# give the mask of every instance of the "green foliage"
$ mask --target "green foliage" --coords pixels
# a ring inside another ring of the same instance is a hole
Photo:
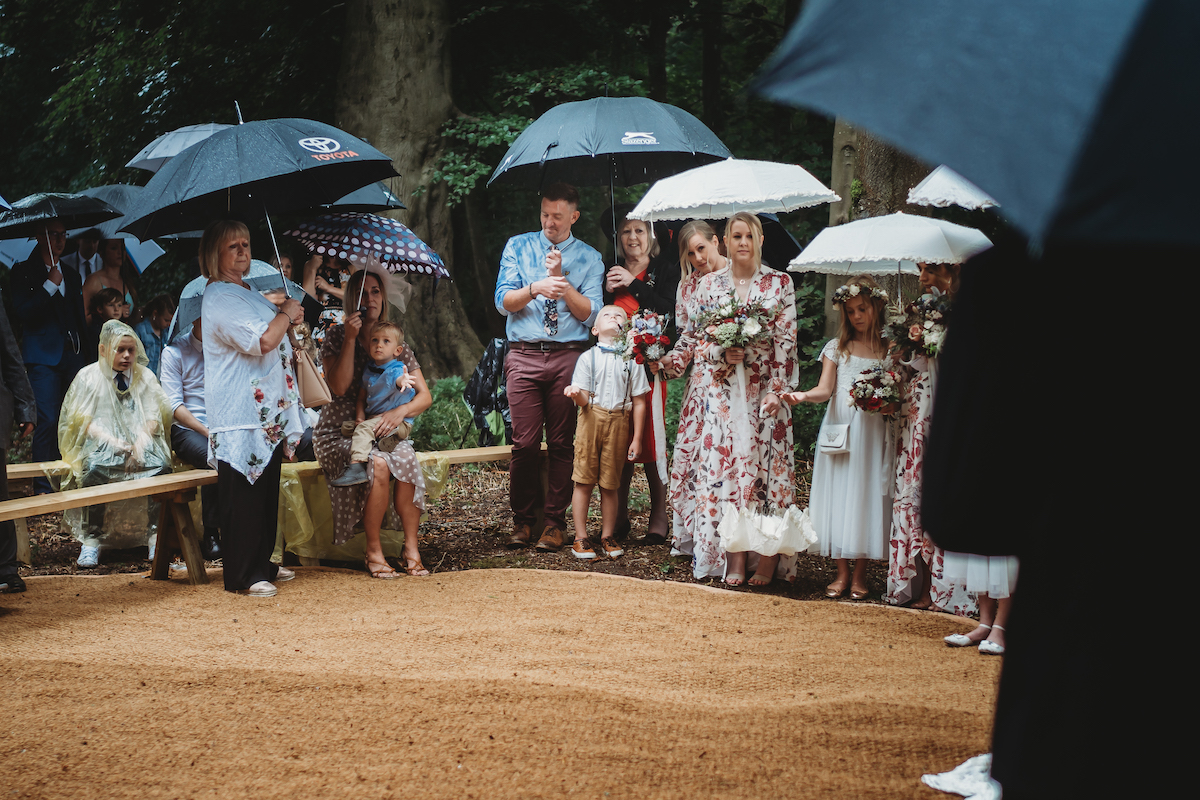
[[[463,400],[466,383],[461,377],[453,376],[435,381],[431,388],[433,402],[430,408],[418,416],[409,438],[417,451],[424,452],[460,449],[466,446],[469,439],[476,435],[471,413]]]
[[[797,350],[799,365],[799,378],[798,389],[809,389],[816,385],[821,375],[820,353],[825,343],[824,334],[824,275],[804,274],[796,292],[797,330]],[[815,446],[825,408],[824,404],[803,403],[793,407],[792,411],[794,452],[798,458],[811,458],[815,451]]]
[[[499,108],[496,112],[484,111],[475,116],[462,116],[443,124],[441,135],[446,141],[446,147],[432,177],[433,181],[445,181],[449,190],[448,200],[451,207],[460,205],[469,193],[489,177],[505,151],[535,117],[554,105],[594,97],[609,91],[615,96],[639,94],[640,82],[627,76],[611,75],[606,71],[588,68],[559,68],[500,74],[495,80]]]

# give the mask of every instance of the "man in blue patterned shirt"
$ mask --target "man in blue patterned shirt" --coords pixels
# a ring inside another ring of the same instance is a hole
[[[579,219],[579,193],[568,184],[557,183],[543,189],[541,204],[541,230],[511,237],[502,253],[494,304],[505,318],[509,352],[505,362],[507,394],[510,406],[514,441],[510,469],[510,501],[515,525],[507,546],[514,549],[529,545],[538,503],[543,502],[545,526],[536,548],[555,552],[564,545],[565,511],[571,497],[575,403],[563,393],[570,382],[579,353],[589,347],[589,330],[602,304],[603,263],[598,251],[571,236],[571,226]],[[548,448],[549,478],[544,501],[540,494],[540,450],[543,428]]]

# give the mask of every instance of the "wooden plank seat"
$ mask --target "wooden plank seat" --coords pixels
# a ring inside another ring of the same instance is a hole
[[[155,496],[161,504],[156,552],[151,572],[152,579],[168,578],[170,562],[176,553],[181,554],[188,568],[188,581],[194,584],[209,582],[199,547],[199,538],[188,505],[195,497],[199,487],[217,482],[216,470],[186,470],[170,474],[9,500],[0,503],[0,520],[17,520],[19,555],[24,563],[30,563],[26,517],[139,497]],[[448,465],[505,461],[511,458],[511,445],[418,453],[420,459],[437,461]],[[61,476],[70,468],[64,461],[7,465],[9,481],[25,480],[52,474]],[[316,461],[290,466],[297,478],[316,479],[324,474]],[[546,482],[546,460],[542,461],[542,484]],[[301,556],[301,563],[318,562],[315,558]]]
[[[198,536],[187,505],[195,496],[198,487],[217,482],[216,470],[189,470],[183,472],[75,489],[0,502],[0,520],[22,520],[26,517],[139,497],[154,496],[161,504],[156,551],[150,577],[157,579],[167,579],[170,562],[176,552],[181,553],[187,565],[188,581],[193,584],[208,584],[208,578],[200,551]]]

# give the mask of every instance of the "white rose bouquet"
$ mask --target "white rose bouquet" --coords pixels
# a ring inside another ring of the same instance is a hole
[[[770,309],[759,300],[743,303],[733,291],[728,296],[711,305],[699,306],[695,327],[701,338],[722,348],[745,347],[769,336],[769,328],[772,316]]]

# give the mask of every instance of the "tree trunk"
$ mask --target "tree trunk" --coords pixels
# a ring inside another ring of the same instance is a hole
[[[931,168],[914,158],[865,132],[859,132],[858,178],[861,184],[861,193],[855,204],[854,218],[865,218],[891,214],[902,211],[909,214],[929,216],[929,208],[907,204],[908,192],[930,172]],[[919,283],[915,276],[898,274],[878,281],[888,292],[893,301],[903,307],[901,297],[910,299],[920,294]]]
[[[338,82],[337,125],[391,156],[401,176],[401,198],[409,208],[395,214],[442,257],[454,275],[453,232],[445,185],[429,180],[443,149],[439,129],[453,114],[449,36],[450,15],[447,0],[408,0],[402,4],[385,0],[349,0],[342,44],[343,57]],[[414,290],[401,324],[428,378],[457,374],[467,376],[474,368],[484,348],[469,324],[455,283],[443,281],[436,288],[431,278],[412,276]],[[424,186],[421,194],[411,193]]]
[[[667,38],[670,26],[670,17],[665,7],[659,3],[652,3],[649,8],[650,18],[648,49],[648,66],[650,95],[653,100],[660,102],[667,102],[668,91],[667,86],[666,52]]]
[[[828,226],[836,226],[850,221],[853,210],[853,186],[859,164],[859,132],[843,118],[838,117],[835,122],[833,138],[831,169],[831,189],[839,195],[840,201],[830,204]],[[826,275],[825,312],[826,316],[825,333],[827,338],[837,337],[840,323],[840,312],[835,310],[832,301],[833,293],[844,281],[844,276]]]
[[[723,119],[724,111],[722,102],[721,83],[722,8],[720,0],[701,0],[700,10],[702,35],[702,110],[703,122],[716,134],[720,137],[723,127]]]

